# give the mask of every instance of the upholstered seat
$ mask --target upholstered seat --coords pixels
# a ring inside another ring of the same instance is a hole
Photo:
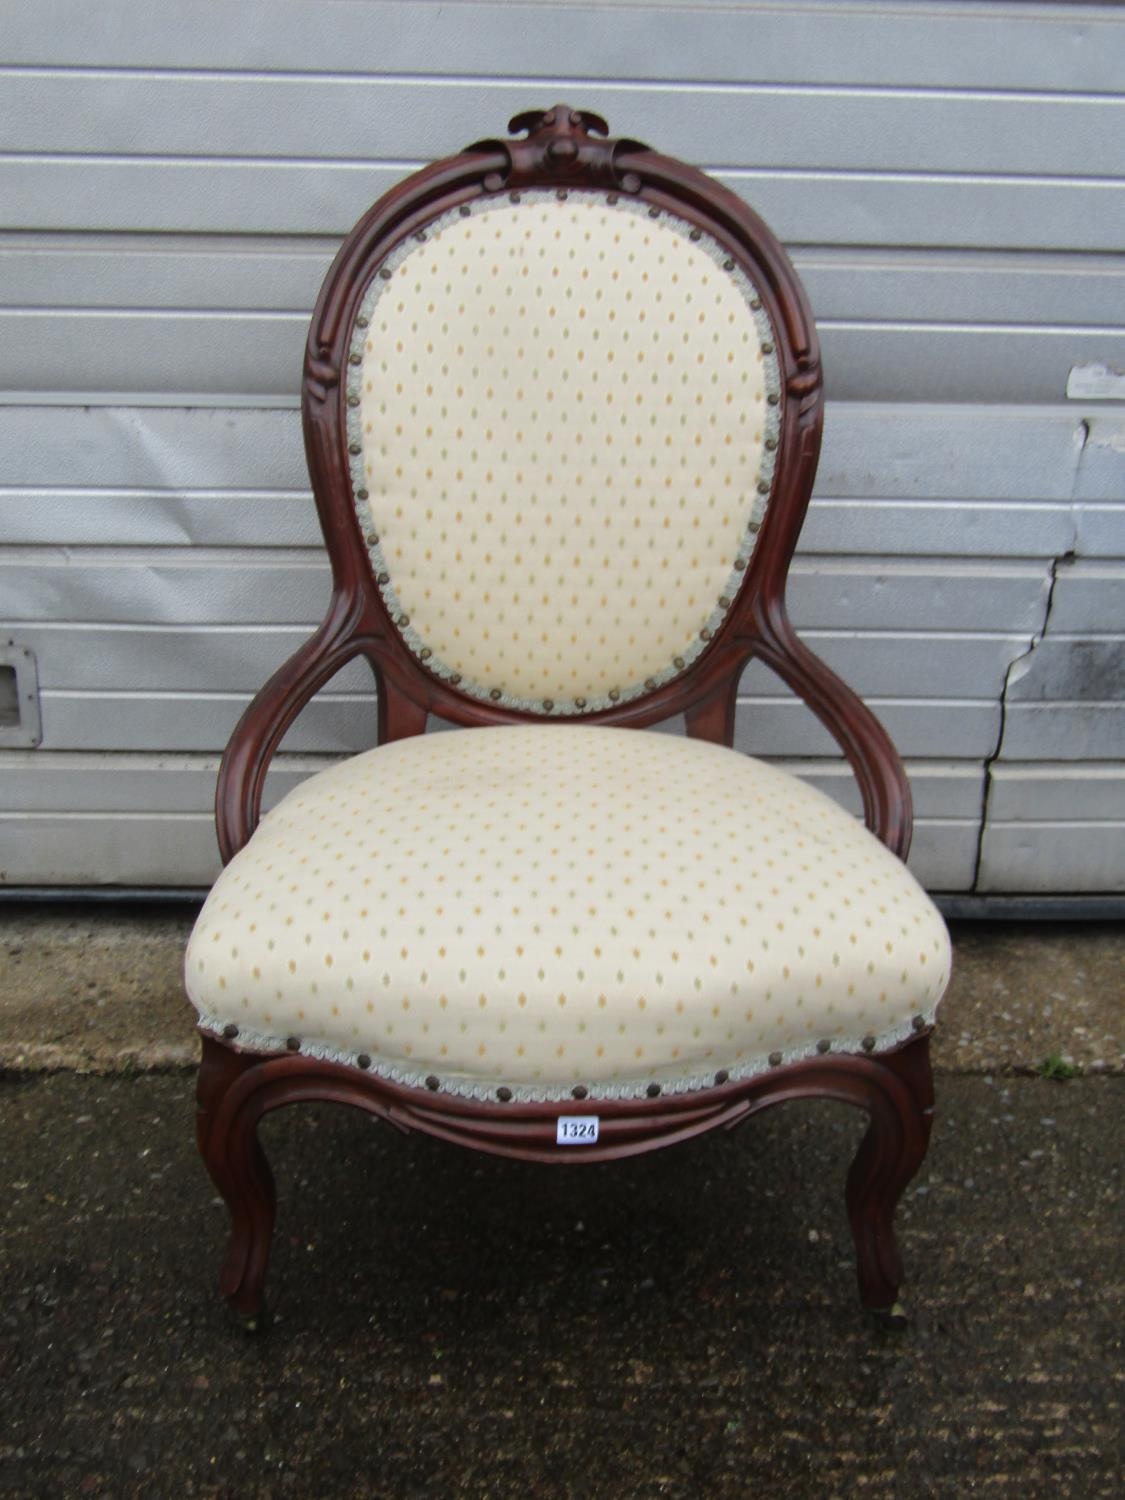
[[[222,874],[196,928],[187,960],[188,990],[209,1030],[237,1026],[242,1044],[282,1051],[295,1038],[303,1053],[366,1066],[397,1081],[486,1097],[560,1098],[583,1085],[591,1096],[641,1096],[654,1083],[675,1091],[711,1086],[718,1071],[736,1079],[820,1051],[886,1048],[929,1022],[948,977],[949,943],[940,916],[903,865],[833,801],[781,770],[721,747],[668,735],[589,726],[544,725],[434,734],[370,751],[313,778],[286,796]]]

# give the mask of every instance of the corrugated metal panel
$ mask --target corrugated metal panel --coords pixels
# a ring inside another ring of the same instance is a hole
[[[281,626],[208,626],[204,629],[117,625],[76,625],[53,623],[19,626],[20,642],[34,650],[39,664],[39,683],[45,693],[59,689],[99,690],[234,691],[255,689],[308,638],[309,628]],[[812,629],[802,632],[807,643],[861,695],[911,695],[924,680],[931,696],[995,700],[1002,691],[1008,663],[1027,643],[1022,637],[982,634],[879,633]],[[776,696],[780,685],[766,667],[754,666],[743,676],[742,691],[746,698]],[[364,692],[370,687],[371,676],[362,662],[346,666],[334,681],[340,692]]]
[[[9,812],[53,813],[62,810],[86,813],[140,812],[210,813],[219,763],[218,756],[128,754],[109,758],[90,753],[13,753],[0,762],[0,805]],[[928,821],[974,822],[980,806],[982,771],[960,762],[923,761],[909,763],[917,816]],[[813,784],[858,816],[862,802],[848,767],[842,762],[781,760],[776,763]],[[268,774],[263,806],[268,807],[303,780],[335,762],[333,756],[280,753]]]
[[[156,488],[151,481],[145,486],[64,487],[40,486],[0,487],[6,540],[10,545],[123,546],[138,542],[161,547],[218,547],[239,545],[252,537],[262,549],[319,546],[320,540],[311,494],[305,491]],[[1009,501],[831,499],[815,497],[802,536],[802,550],[814,554],[880,554],[884,556],[956,556],[978,558],[1053,558],[1074,547],[1077,537],[1086,556],[1109,555],[1120,549],[1121,507]]]
[[[1125,702],[1062,701],[1039,704],[1013,704],[1006,709],[1001,752],[1005,760],[1022,761],[1066,759],[1072,761],[1122,761],[1125,757]],[[1049,847],[1043,849],[1043,860],[1048,866],[1052,856]]]
[[[65,370],[72,389],[113,389],[127,368],[134,390],[163,393],[294,397],[299,389],[301,348],[308,315],[288,312],[69,310],[47,307],[0,312],[0,382],[26,392],[56,390],[60,370]],[[831,320],[821,316],[818,323],[827,375],[826,396],[838,400],[897,401],[906,389],[923,401],[987,401],[1001,383],[1012,400],[1053,402],[1065,392],[1069,370],[1076,364],[1125,362],[1125,330],[1113,327],[1036,326],[1032,324],[909,322]]]
[[[0,195],[14,221],[36,231],[111,231],[342,235],[375,198],[396,184],[415,163],[242,161],[218,157],[203,161],[178,158],[102,157],[54,153],[48,157],[11,155],[0,159]],[[1111,179],[893,172],[778,169],[714,171],[717,180],[748,199],[786,241],[793,244],[884,245],[969,249],[1113,252],[1118,248],[1125,207],[1125,186]],[[523,98],[557,93],[561,85],[552,79],[523,87]],[[475,133],[463,126],[448,144],[454,150]],[[476,127],[496,131],[496,116]]]
[[[1044,623],[1030,650],[1013,665],[1007,680],[999,754],[992,764],[981,850],[980,888],[985,891],[1049,892],[1054,890],[1099,891],[1125,890],[1125,639],[1125,562],[1067,558],[1057,565]]]
[[[128,870],[134,885],[206,886],[214,880],[220,868],[212,814],[116,814],[108,815],[23,814],[12,818],[0,813],[0,835],[9,864],[7,884],[123,884],[119,871]],[[965,823],[919,823],[910,863],[919,880],[933,889],[960,889],[973,866],[977,836],[975,819]],[[169,847],[176,850],[174,873],[169,873]],[[16,872],[22,869],[34,872],[22,881]]]
[[[0,804],[10,815],[0,823],[10,881],[45,878],[42,873],[21,877],[18,872],[51,870],[55,880],[101,882],[128,857],[138,880],[171,841],[177,850],[177,880],[184,885],[205,885],[218,873],[218,854],[211,811],[218,758],[121,756],[109,759],[93,756],[49,754],[45,757],[13,756],[0,763]],[[981,773],[963,765],[922,762],[910,766],[918,816],[917,840],[911,864],[921,880],[945,888],[958,888],[975,859]],[[846,766],[813,762],[780,762],[859,813],[859,797]],[[266,806],[331,761],[322,756],[282,755],[271,770],[266,789]]]
[[[990,822],[985,831],[979,889],[983,892],[1050,894],[1058,891],[1099,893],[1125,890],[1125,821],[1101,821],[1094,823],[1084,821],[1005,824]]]
[[[828,407],[817,487],[820,496],[853,499],[1045,502],[1099,499],[1121,502],[1120,467],[1107,463],[1098,474],[1088,474],[1088,453],[1103,416],[1085,417],[1091,428],[1088,443],[1083,411],[1059,407],[935,405],[905,402],[894,404],[836,403]],[[0,405],[0,462],[6,486],[106,486],[128,489],[152,485],[160,495],[167,490],[278,489],[305,492],[307,482],[297,412],[239,405],[218,397],[207,406],[123,404],[104,394],[101,400],[63,406]]]
[[[0,262],[8,307],[184,309],[308,314],[336,248],[336,240],[317,235],[296,240],[267,236],[0,233]],[[1125,268],[1116,256],[891,250],[825,246],[793,248],[792,256],[820,321],[881,320],[936,323],[1102,326],[1120,324],[1125,293]]]
[[[996,764],[992,769],[991,812],[995,821],[1004,823],[1083,822],[1125,822],[1125,765],[1081,765],[1062,762],[1037,764]]]
[[[103,623],[314,623],[323,615],[330,592],[330,575],[322,551],[233,549],[94,549],[71,552],[28,548],[0,555],[0,590],[14,621],[87,621]],[[790,574],[790,604],[795,621],[805,629],[876,629],[907,619],[914,630],[943,631],[958,625],[972,633],[995,632],[1029,635],[1042,611],[1050,584],[1046,567],[1036,562],[982,563],[974,560],[922,559],[804,558],[797,559]]]
[[[44,750],[0,756],[0,806],[19,814],[0,828],[8,881],[201,883],[215,868],[208,805],[216,752],[255,685],[318,616],[327,594],[294,410],[307,311],[339,236],[370,201],[418,161],[501,129],[509,111],[565,95],[607,113],[614,128],[706,165],[755,204],[792,247],[822,329],[831,400],[819,484],[791,594],[794,614],[818,650],[863,691],[911,758],[920,817],[914,867],[936,889],[973,888],[996,890],[1100,889],[1119,883],[1125,739],[1119,673],[1125,518],[1125,423],[1112,405],[1064,403],[1073,365],[1125,365],[1124,20],[1112,5],[710,4],[389,3],[311,0],[185,0],[155,17],[144,0],[42,0],[10,17],[0,80],[0,285],[0,616],[37,650],[43,689]],[[743,683],[739,745],[789,761],[845,798],[856,796],[823,731],[768,675],[754,668]],[[280,788],[373,735],[374,703],[356,667],[301,719],[274,783]]]
[[[58,749],[216,752],[223,747],[250,698],[249,693],[117,693],[59,690],[42,695],[43,745]],[[984,759],[997,739],[1000,725],[1000,706],[992,701],[912,698],[867,700],[906,756]],[[748,700],[739,715],[735,739],[741,749],[766,757],[826,756],[838,753],[832,740],[804,705],[780,698]],[[289,732],[287,743],[295,751],[353,752],[373,744],[375,715],[373,696],[325,692],[315,700]]]
[[[1060,568],[1052,599],[1051,622],[1052,633],[1104,633],[1125,631],[1125,560],[1115,562],[1074,562]],[[1125,475],[1125,453],[1122,468]]]
[[[1114,468],[1087,462],[1093,443],[1076,414],[1057,408],[933,407],[902,402],[892,407],[839,402],[830,407],[817,492],[801,546],[810,553],[1052,558],[1078,548],[1087,556],[1121,554],[1124,510],[1113,497]],[[0,494],[6,539],[19,544],[226,546],[248,541],[259,547],[320,545],[308,491],[295,410],[0,406]]]
[[[635,136],[709,168],[806,170],[830,148],[833,170],[954,173],[1088,177],[1094,161],[1101,179],[1125,174],[1125,101],[1111,94],[1031,93],[837,86],[828,89],[749,82],[684,89],[650,82],[599,83],[585,86],[588,104],[611,120],[628,117]],[[222,157],[288,161],[307,158],[310,140],[331,142],[334,158],[415,165],[447,153],[450,141],[506,119],[526,106],[528,83],[522,79],[445,77],[437,87],[428,79],[277,73],[194,73],[175,70],[108,69],[93,71],[0,68],[0,128],[10,154],[50,155],[76,151],[75,118],[81,119],[87,140],[97,143],[97,156],[211,157],[219,141]]]
[[[674,83],[732,81],[887,84],[964,88],[1118,91],[1125,72],[1125,39],[1109,5],[905,4],[870,0],[860,8],[833,0],[797,0],[785,6],[694,0],[691,8],[621,0],[611,5],[528,0],[470,3],[465,0],[333,0],[331,27],[324,24],[324,0],[262,0],[233,7],[225,0],[182,0],[157,28],[147,0],[115,0],[112,17],[69,0],[39,0],[10,21],[4,54],[12,64],[109,66],[355,72],[358,61],[392,75],[455,63],[463,75],[541,77],[545,58],[588,79],[642,76]]]

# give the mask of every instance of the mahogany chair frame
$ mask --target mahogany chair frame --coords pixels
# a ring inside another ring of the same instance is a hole
[[[257,824],[266,772],[284,734],[315,693],[348,661],[362,656],[376,677],[379,744],[423,734],[430,713],[465,727],[534,720],[540,716],[472,697],[428,669],[404,644],[374,583],[353,502],[347,455],[345,374],[350,337],[365,288],[391,250],[445,212],[479,200],[534,188],[589,189],[637,198],[655,215],[668,210],[714,237],[756,285],[774,332],[781,379],[777,464],[771,500],[739,594],[701,655],[677,677],[630,701],[580,716],[583,722],[644,727],[682,713],[689,735],[731,747],[738,683],[750,659],[761,659],[811,708],[847,756],[861,790],[867,828],[901,859],[909,852],[912,804],[904,768],[886,732],[857,696],[798,639],[786,612],[785,583],[815,477],[822,427],[822,386],[817,335],[803,290],[778,240],[746,203],[704,174],[635,141],[611,138],[599,116],[560,106],[515,117],[508,128],[523,138],[480,142],[411,176],[376,203],[347,236],[324,283],[312,319],[305,360],[302,418],[309,471],[333,574],[332,600],[321,627],[260,691],[234,731],[219,774],[215,815],[224,864],[248,842]],[[256,1133],[261,1117],[287,1104],[316,1100],[353,1105],[397,1126],[489,1153],[538,1163],[592,1163],[624,1158],[737,1124],[769,1106],[797,1099],[831,1099],[859,1107],[870,1119],[847,1180],[846,1205],[855,1242],[860,1297],[868,1308],[886,1311],[896,1306],[903,1271],[893,1229],[894,1208],[927,1151],[933,1105],[928,1028],[919,1017],[912,1038],[890,1050],[821,1055],[734,1082],[719,1071],[713,1086],[693,1093],[597,1101],[600,1141],[581,1150],[555,1145],[558,1116],[592,1111],[582,1087],[571,1102],[515,1102],[500,1088],[495,1102],[395,1084],[358,1068],[302,1055],[297,1037],[279,1054],[240,1050],[234,1025],[220,1038],[205,1032],[198,1084],[198,1143],[204,1162],[231,1215],[232,1228],[221,1277],[222,1291],[242,1321],[254,1327],[260,1312],[275,1215],[275,1185]]]

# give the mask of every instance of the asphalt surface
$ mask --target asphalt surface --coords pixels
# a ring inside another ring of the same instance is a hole
[[[216,1284],[226,1217],[193,1151],[191,1077],[185,1073],[9,1073],[0,1087],[4,1229],[0,1241],[0,1493],[5,1497],[462,1497],[917,1497],[1122,1495],[1125,1079],[940,1076],[934,1145],[899,1214],[912,1324],[900,1333],[878,1328],[859,1310],[841,1188],[861,1122],[832,1105],[782,1108],[732,1133],[615,1166],[551,1170],[481,1159],[326,1106],[281,1112],[262,1131],[277,1172],[281,1210],[270,1282],[274,1319],[265,1335],[248,1336],[229,1324]]]
[[[935,1036],[938,1112],[931,1152],[898,1213],[911,1326],[895,1333],[861,1312],[841,1190],[863,1121],[843,1108],[801,1105],[775,1111],[734,1132],[614,1166],[552,1170],[482,1159],[327,1106],[282,1112],[262,1128],[278,1176],[280,1215],[268,1288],[273,1322],[255,1338],[230,1323],[217,1284],[227,1217],[194,1152],[192,1071],[198,1048],[179,973],[192,911],[45,907],[0,910],[0,1497],[408,1500],[425,1497],[725,1500],[729,1497],[1122,1497],[1125,1263],[1125,928],[1107,925],[955,924],[955,977]],[[1046,1060],[1072,1077],[1063,1083],[1038,1077]]]

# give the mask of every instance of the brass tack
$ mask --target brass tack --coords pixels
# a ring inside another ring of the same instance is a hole
[[[648,1085],[646,1089],[646,1095],[650,1098],[657,1098],[661,1093],[661,1084],[653,1082]]]
[[[420,229],[414,233],[415,241],[424,242],[427,240],[427,235],[425,229]]]
[[[378,584],[385,586],[389,581],[389,575],[385,572],[380,572],[377,576],[376,580]]]
[[[771,487],[769,482],[765,480],[759,480],[757,484],[757,489],[759,494],[766,495],[770,492]]]
[[[553,710],[554,706],[554,701],[548,698],[543,700],[543,704],[542,705],[545,711],[549,712]]]
[[[501,1086],[496,1091],[496,1096],[499,1101],[505,1103],[510,1101],[512,1097],[511,1089],[505,1086]]]
[[[606,200],[609,205],[615,205],[619,200],[619,195],[616,193],[609,193]]]
[[[827,1039],[820,1039],[816,1045],[816,1049],[819,1054],[824,1054],[830,1051],[831,1047],[831,1041]]]
[[[369,491],[365,488],[361,488],[356,491],[357,498],[361,500],[367,500],[369,497]]]
[[[295,1036],[289,1036],[286,1041],[286,1047],[291,1052],[297,1052],[300,1048],[300,1040]]]
[[[726,1083],[729,1079],[729,1072],[725,1069],[721,1069],[715,1073],[714,1081],[716,1085],[721,1085]]]
[[[565,188],[561,188],[556,191],[556,196],[559,201],[565,201],[568,197],[568,192]]]
[[[356,320],[356,326],[360,328],[366,328],[369,324],[369,319],[365,316],[359,316]]]
[[[730,608],[731,601],[727,596],[720,596],[718,603],[723,610]]]
[[[464,204],[459,206],[459,212],[462,217],[471,215],[471,208],[467,205]]]
[[[498,192],[503,185],[503,181],[501,177],[498,173],[490,173],[483,178],[483,186],[486,192],[493,193]]]
[[[348,397],[347,402],[347,406],[354,408],[360,406],[360,397],[353,395]]]
[[[511,203],[519,203],[521,200],[521,194],[516,191],[512,191],[509,195]]]
[[[772,406],[777,406],[780,402],[780,396],[776,393],[772,393],[767,396],[767,403]]]
[[[645,689],[650,691],[655,689],[657,685],[655,678],[650,677],[645,679],[644,684]]]
[[[361,454],[362,448],[359,443],[350,443],[348,449],[349,453],[354,456]]]
[[[704,642],[712,640],[712,633],[710,629],[705,627],[700,632],[700,637]]]
[[[450,683],[455,686],[460,684],[462,680],[461,674],[457,673],[452,673],[449,679]]]
[[[422,647],[419,653],[420,659],[424,661],[429,660],[432,654],[431,648],[426,647]]]
[[[365,539],[368,546],[374,546],[378,544],[378,535],[374,532],[368,532]]]
[[[751,299],[750,304],[751,309],[755,311],[761,310],[762,304],[761,298],[756,296]]]
[[[769,1059],[768,1059],[770,1066],[775,1067],[780,1066],[782,1061],[782,1053],[779,1051],[774,1051],[769,1054]]]
[[[673,658],[673,665],[678,669],[683,669],[685,665],[685,659],[681,656],[677,656]]]
[[[354,353],[349,356],[349,363],[354,366],[359,366],[362,362],[362,356],[358,353]]]
[[[630,194],[635,194],[641,189],[641,179],[636,173],[627,173],[622,180],[622,187],[624,191]]]
[[[734,565],[735,570],[740,571],[744,571],[747,565],[747,560],[743,558],[736,558]]]
[[[656,206],[650,206],[648,210],[648,217],[655,219],[660,216],[660,209]]]
[[[775,451],[778,446],[777,438],[766,438],[764,445],[767,451]]]
[[[761,527],[761,522],[757,520],[752,520],[748,522],[747,529],[748,533],[755,534],[759,532]]]
[[[693,241],[699,241],[702,236],[702,231],[697,227],[690,229],[689,238]]]
[[[371,1064],[371,1057],[367,1054],[360,1054],[357,1058],[357,1064],[361,1069],[366,1070],[370,1068]]]
[[[916,1032],[920,1032],[926,1028],[926,1023],[925,1019],[922,1015],[918,1015],[913,1018],[912,1023],[913,1028]]]
[[[239,1033],[239,1029],[236,1024],[229,1023],[223,1027],[222,1035],[225,1039],[233,1039],[237,1037]]]
[[[608,696],[611,702],[617,703],[620,698],[620,691],[614,687],[613,689],[609,690]]]
[[[586,707],[587,701],[584,697],[578,697],[574,699],[575,705],[578,709],[583,709]]]
[[[391,278],[392,272],[390,268],[386,266],[382,266],[379,271],[379,275],[382,279],[386,280]]]
[[[773,342],[762,342],[761,349],[762,355],[771,355],[774,351],[774,347]]]
[[[723,269],[729,272],[735,270],[735,261],[731,258],[729,258],[723,262]]]
[[[572,1090],[572,1096],[577,1100],[582,1100],[586,1099],[588,1092],[587,1087],[583,1085],[576,1085]]]
[[[406,628],[410,622],[408,614],[403,613],[398,618],[396,623],[401,628]]]
[[[862,1041],[862,1047],[865,1052],[870,1052],[874,1050],[877,1041],[873,1035],[866,1035]]]
[[[492,701],[496,702],[500,700],[502,696],[502,691],[498,688],[494,688],[490,690],[489,696]]]
[[[436,1075],[428,1075],[425,1080],[425,1087],[431,1091],[437,1091],[440,1087],[440,1081]]]

